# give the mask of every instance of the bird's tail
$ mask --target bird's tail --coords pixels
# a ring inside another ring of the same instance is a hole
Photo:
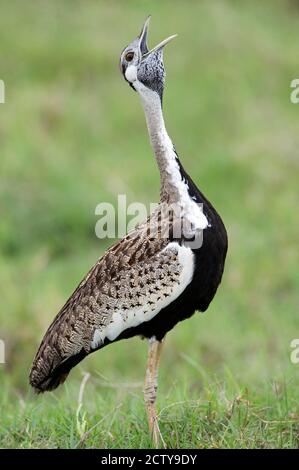
[[[56,388],[65,381],[71,369],[88,355],[90,351],[84,348],[84,337],[88,333],[82,324],[74,319],[74,315],[70,314],[70,305],[67,303],[48,329],[41,343],[34,360],[30,372],[29,381],[35,391],[39,393],[52,390]]]
[[[55,353],[47,348],[45,350],[40,348],[35,358],[30,372],[29,381],[31,385],[38,394],[47,391],[52,391],[65,381],[71,369],[81,361],[82,361],[87,354],[83,348],[78,353],[66,358],[58,358]],[[52,361],[53,356],[56,358]]]
[[[96,350],[91,348],[91,338],[93,337],[94,327],[93,315],[92,310],[87,301],[90,297],[90,290],[98,280],[96,277],[98,268],[98,263],[96,263],[87,274],[69,298],[48,329],[41,343],[34,360],[30,373],[29,381],[33,388],[38,392],[42,392],[55,389],[64,382],[69,373],[72,368],[86,357],[90,353]]]

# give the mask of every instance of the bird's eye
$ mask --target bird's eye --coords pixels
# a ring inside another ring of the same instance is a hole
[[[131,51],[131,52],[126,53],[125,58],[125,59],[127,62],[131,62],[133,60],[134,56],[134,52]]]

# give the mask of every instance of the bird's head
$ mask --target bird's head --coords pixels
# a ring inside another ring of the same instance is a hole
[[[157,93],[162,101],[165,77],[165,73],[163,61],[163,50],[164,46],[177,36],[174,34],[161,42],[151,50],[148,49],[147,42],[148,27],[150,20],[150,15],[146,20],[139,36],[128,45],[123,51],[120,58],[120,68],[125,79],[129,83],[132,88],[140,93],[145,92],[149,90]]]

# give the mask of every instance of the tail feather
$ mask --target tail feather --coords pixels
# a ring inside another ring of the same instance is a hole
[[[29,381],[32,386],[38,393],[54,389],[64,382],[71,369],[88,355],[88,351],[83,339],[86,331],[81,323],[71,323],[72,317],[66,315],[67,310],[65,307],[54,320],[48,329],[43,339],[33,362],[29,377]]]
[[[89,272],[72,294],[55,318],[45,334],[35,358],[30,373],[29,382],[38,393],[57,388],[60,384],[64,382],[70,371],[73,367],[81,361],[91,352],[91,340],[94,327],[93,316],[93,312],[90,305],[90,299],[92,300],[91,292],[96,282],[96,278],[98,267],[98,262]]]
[[[31,385],[37,393],[42,393],[46,391],[51,391],[57,388],[61,384],[65,381],[71,369],[84,359],[87,355],[86,351],[82,348],[80,352],[66,359],[59,363],[55,366],[49,367],[49,363],[44,361],[42,358],[37,357],[33,364],[30,374],[30,378],[29,380]]]

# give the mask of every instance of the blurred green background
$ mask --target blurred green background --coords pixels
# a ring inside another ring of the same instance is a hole
[[[159,198],[159,175],[150,148],[143,114],[138,97],[123,79],[118,69],[119,52],[138,34],[146,15],[152,14],[149,42],[152,46],[168,35],[178,33],[178,38],[164,51],[167,76],[164,106],[166,124],[185,168],[222,215],[229,234],[229,250],[223,282],[207,314],[198,314],[180,324],[167,337],[160,370],[159,406],[166,409],[161,425],[168,446],[253,446],[262,447],[299,446],[298,404],[299,367],[290,362],[290,341],[299,336],[298,172],[299,124],[299,106],[290,102],[290,81],[299,76],[298,57],[299,1],[118,1],[11,1],[1,2],[0,29],[0,78],[6,83],[6,103],[0,106],[0,310],[0,338],[6,342],[6,363],[0,366],[0,447],[76,446],[81,419],[89,425],[103,419],[80,445],[121,446],[148,446],[142,399],[142,382],[145,368],[147,345],[138,338],[112,345],[90,357],[71,373],[66,385],[53,394],[35,398],[28,387],[28,372],[37,347],[49,323],[89,268],[112,242],[97,239],[94,232],[96,205],[103,200],[116,204],[118,194],[126,194],[128,202],[139,201],[148,205]],[[76,400],[84,371],[90,371],[84,415],[76,416]],[[225,419],[234,406],[240,406],[248,417],[241,437],[239,421],[230,427]],[[57,409],[66,416],[65,425],[57,415]],[[114,408],[114,419],[108,414]]]

